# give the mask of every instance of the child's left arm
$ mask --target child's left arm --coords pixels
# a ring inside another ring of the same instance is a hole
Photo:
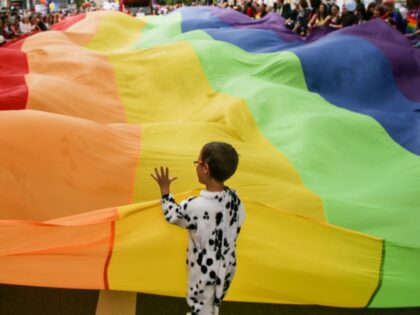
[[[197,227],[196,221],[193,216],[190,210],[191,206],[189,203],[195,199],[192,197],[188,199],[183,201],[178,205],[171,194],[167,194],[162,196],[162,207],[165,218],[168,222],[190,230],[195,230]]]

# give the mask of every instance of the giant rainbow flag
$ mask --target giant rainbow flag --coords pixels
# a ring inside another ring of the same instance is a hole
[[[238,245],[238,269],[227,300],[270,303],[315,304],[348,307],[420,307],[420,52],[410,47],[405,38],[379,20],[325,35],[315,33],[306,42],[284,28],[281,19],[272,13],[258,22],[232,10],[201,7],[180,9],[168,16],[136,19],[121,13],[95,12],[68,18],[51,31],[29,37],[0,50],[0,231],[0,283],[71,288],[123,290],[182,297],[186,291],[185,252],[188,232],[166,223],[160,209],[158,187],[149,175],[156,166],[167,165],[178,178],[172,189],[179,199],[195,194],[199,188],[193,163],[202,145],[209,141],[225,141],[233,144],[240,153],[239,171],[227,184],[237,190],[245,204],[247,217]]]

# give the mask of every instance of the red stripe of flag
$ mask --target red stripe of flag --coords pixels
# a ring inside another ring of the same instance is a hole
[[[112,254],[113,250],[114,243],[115,239],[115,221],[113,221],[111,222],[110,231],[110,236],[109,243],[108,252],[105,263],[103,276],[104,280],[104,288],[107,290],[109,290],[109,284],[108,269]]]
[[[19,49],[7,48],[0,48],[0,60],[3,60],[0,64],[0,110],[24,109],[26,107],[28,96],[28,87],[25,80],[25,76],[29,71],[28,63],[26,54]]]

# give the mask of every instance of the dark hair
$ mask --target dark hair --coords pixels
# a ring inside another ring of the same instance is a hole
[[[376,3],[374,2],[372,2],[368,4],[367,8],[368,12],[371,8],[372,10],[376,7]]]
[[[210,173],[213,178],[219,182],[223,182],[232,176],[235,172],[237,168],[239,158],[237,153],[235,149],[229,144],[222,142],[211,142],[204,145],[201,151],[201,160],[209,165]]]
[[[376,5],[374,9],[375,11],[375,9],[379,11],[379,14],[381,18],[386,12],[386,10],[384,6],[380,5]]]
[[[325,19],[327,17],[328,13],[328,8],[325,3],[320,3],[316,12],[316,14],[318,18],[322,18]],[[321,16],[320,7],[322,6],[324,7],[324,11]]]
[[[303,8],[301,9],[305,9],[308,8],[308,4],[306,0],[300,0],[299,3],[299,5]]]
[[[339,6],[335,4],[332,4],[330,8],[330,12],[331,14],[331,10],[333,7],[337,8],[338,13],[340,10]]]
[[[321,0],[310,0],[311,7],[315,10],[317,10],[319,8],[320,4],[322,4]]]

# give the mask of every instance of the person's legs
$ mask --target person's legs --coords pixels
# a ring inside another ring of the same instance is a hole
[[[188,304],[191,306],[192,310],[191,314],[186,315],[218,315],[218,308],[214,304],[215,292],[216,290],[214,285],[210,286],[204,286],[202,290],[197,291],[197,294],[193,294],[195,293],[194,291],[191,297],[190,295],[187,299]]]
[[[199,315],[215,315],[214,297],[210,298],[212,299],[207,300],[203,306],[200,312],[199,311]]]
[[[219,307],[218,306],[214,306],[214,315],[219,315]]]
[[[213,304],[207,303],[203,306],[203,307],[201,311],[197,314],[202,315],[217,315],[219,314],[218,307],[211,305]],[[191,312],[187,312],[186,315],[192,315],[192,313]]]

